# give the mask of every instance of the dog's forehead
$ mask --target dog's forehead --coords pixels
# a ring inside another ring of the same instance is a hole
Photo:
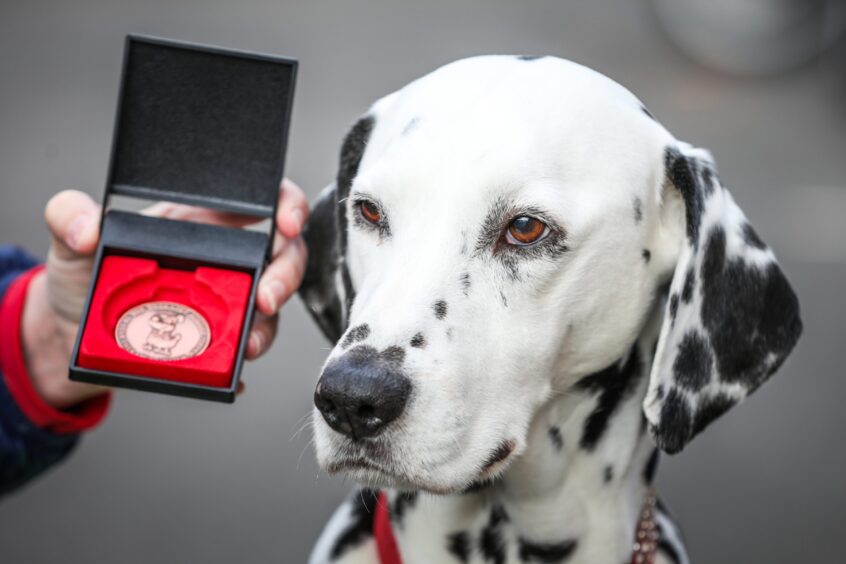
[[[563,184],[577,190],[587,187],[597,191],[636,183],[632,181],[647,174],[662,143],[656,140],[667,133],[645,113],[642,105],[633,94],[609,78],[576,63],[549,56],[530,60],[511,56],[487,56],[461,60],[441,68],[377,102],[370,111],[376,123],[362,159],[354,187],[388,200],[394,198],[416,206],[439,201],[471,205],[500,196],[531,192],[553,194],[551,183]]]

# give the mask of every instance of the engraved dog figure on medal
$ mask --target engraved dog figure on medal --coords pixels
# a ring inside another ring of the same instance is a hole
[[[185,315],[162,312],[153,315],[149,321],[150,331],[143,346],[144,350],[156,354],[167,356],[171,356],[172,350],[179,342],[182,336],[181,334],[176,332],[177,326],[185,321]]]

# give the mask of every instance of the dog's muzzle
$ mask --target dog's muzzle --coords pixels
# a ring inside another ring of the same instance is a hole
[[[366,354],[353,349],[328,365],[319,380],[314,395],[314,402],[329,426],[334,430],[354,440],[376,436],[389,424],[398,418],[403,412],[412,388],[411,382],[398,368],[377,355]]]

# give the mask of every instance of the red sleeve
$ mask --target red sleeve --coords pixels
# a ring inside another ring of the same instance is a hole
[[[37,426],[59,434],[77,433],[94,427],[102,420],[107,412],[111,399],[111,393],[106,393],[88,400],[68,410],[59,410],[51,406],[42,399],[32,384],[26,365],[22,347],[20,325],[30,281],[43,270],[44,266],[38,266],[19,276],[10,286],[0,304],[0,372],[11,395],[24,415]]]

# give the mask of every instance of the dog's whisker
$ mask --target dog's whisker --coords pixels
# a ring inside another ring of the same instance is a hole
[[[306,451],[310,449],[313,445],[314,443],[314,438],[311,438],[304,447],[301,452],[298,458],[296,469],[298,472],[303,457]]]
[[[290,438],[289,440],[292,441],[296,439],[298,435],[302,433],[306,429],[313,425],[313,421],[310,418],[310,413],[303,416],[300,420],[306,419]]]
[[[457,436],[453,435],[453,441],[459,454],[459,456],[463,456],[464,454],[462,446],[459,441]]]

